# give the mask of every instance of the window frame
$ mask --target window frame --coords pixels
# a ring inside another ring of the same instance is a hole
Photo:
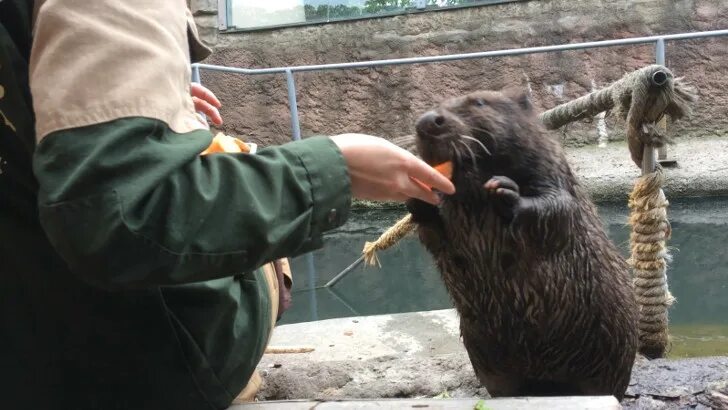
[[[480,0],[475,4],[456,5],[433,8],[419,8],[415,7],[399,11],[389,12],[375,15],[356,17],[331,19],[326,21],[318,21],[291,23],[247,28],[229,27],[227,23],[232,20],[232,0],[218,0],[218,30],[222,34],[244,33],[266,31],[271,31],[280,29],[300,27],[342,23],[385,18],[406,15],[410,15],[434,12],[449,11],[468,8],[483,7],[509,3],[534,1],[532,0]]]

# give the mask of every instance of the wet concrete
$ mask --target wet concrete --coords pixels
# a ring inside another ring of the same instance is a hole
[[[487,390],[479,384],[458,335],[458,318],[454,310],[436,311],[338,319],[282,326],[275,330],[272,345],[278,347],[314,347],[314,352],[298,354],[266,354],[259,367],[265,381],[258,398],[264,400],[314,399],[318,400],[392,398],[430,398],[444,394],[453,398],[488,397]],[[624,408],[639,409],[721,408],[724,392],[728,387],[728,357],[705,357],[699,358],[672,360],[662,359],[651,361],[638,357],[627,396],[622,403]]]

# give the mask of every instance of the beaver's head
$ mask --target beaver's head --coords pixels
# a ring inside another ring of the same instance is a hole
[[[422,115],[416,123],[417,147],[419,154],[424,161],[431,165],[452,161],[453,167],[453,180],[459,192],[465,193],[473,189],[480,189],[485,181],[496,175],[507,176],[526,189],[533,181],[553,172],[561,161],[559,148],[554,140],[546,135],[526,93],[511,89],[502,92],[490,91],[480,91],[443,101],[439,107]]]

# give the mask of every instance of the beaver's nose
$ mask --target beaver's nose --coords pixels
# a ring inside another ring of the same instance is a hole
[[[422,115],[416,122],[416,131],[419,136],[436,136],[444,132],[447,126],[447,121],[443,115],[435,111],[429,111]]]

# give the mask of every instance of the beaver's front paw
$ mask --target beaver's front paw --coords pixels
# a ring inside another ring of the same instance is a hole
[[[494,176],[484,184],[484,188],[486,189],[493,201],[494,208],[500,216],[509,221],[513,218],[516,207],[519,205],[520,199],[519,187],[514,181],[507,177],[503,176]]]
[[[412,217],[413,222],[420,224],[428,224],[439,219],[439,211],[438,207],[418,199],[412,199],[406,201],[406,206]]]

